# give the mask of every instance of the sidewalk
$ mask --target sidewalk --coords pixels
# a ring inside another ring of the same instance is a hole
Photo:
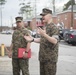
[[[72,63],[75,61],[71,61],[67,60],[66,62],[67,57],[65,60],[63,57],[59,57],[59,60],[57,66],[57,74],[55,75],[76,75],[76,70],[75,72],[76,68],[76,60],[75,63]],[[6,57],[8,56],[1,57],[0,55],[0,75],[12,75],[12,71],[11,58]],[[39,62],[36,56],[34,55],[33,55],[29,62],[29,67],[30,75],[39,75]],[[67,62],[68,61],[70,62]]]
[[[8,58],[8,56],[1,57],[0,55],[0,75],[12,75],[12,67],[11,58]],[[39,75],[39,62],[36,57],[33,56],[30,60],[29,63],[29,67],[30,75]]]
[[[12,75],[12,68],[11,59],[6,56],[2,57],[0,55],[0,75]]]
[[[57,74],[55,75],[76,75],[76,55],[75,54],[76,52],[72,50],[74,53],[73,55],[71,52],[72,55],[69,54],[69,48],[68,50],[63,48],[65,47],[66,48],[66,46],[62,45],[61,44],[59,49],[61,50],[58,52],[63,52],[61,54],[59,53],[58,61],[57,66]],[[31,45],[32,53],[32,57],[29,62],[29,67],[30,75],[40,75],[39,72],[39,66],[38,55],[39,51],[38,53],[39,49],[38,51],[39,47],[39,44],[32,43]],[[0,75],[12,75],[12,67],[11,58],[8,58],[8,56],[3,56],[5,57],[0,56]],[[76,46],[75,48],[71,48],[75,50],[76,50]],[[67,51],[67,53],[64,52]],[[62,54],[63,53],[65,54]]]

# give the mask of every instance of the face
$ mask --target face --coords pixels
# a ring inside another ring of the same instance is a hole
[[[20,27],[18,28],[22,27],[23,23],[22,21],[17,21],[19,22],[16,22],[17,27]]]
[[[52,18],[52,15],[50,14],[45,14],[47,15],[42,15],[42,18],[44,23],[48,23]]]
[[[42,15],[42,19],[44,23],[47,23],[48,19],[48,14],[44,15]]]

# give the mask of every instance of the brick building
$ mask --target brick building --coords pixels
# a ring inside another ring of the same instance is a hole
[[[12,29],[13,28],[7,26],[3,26],[1,27],[0,25],[0,32],[3,31]]]
[[[71,27],[72,18],[71,17],[72,14],[71,9],[71,5],[68,9],[68,10],[61,12],[54,16],[53,17],[53,21],[55,24],[63,22],[64,24],[64,28],[66,29],[70,29]],[[74,5],[73,8],[73,29],[76,29],[76,5]]]

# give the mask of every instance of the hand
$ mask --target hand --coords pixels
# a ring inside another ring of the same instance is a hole
[[[23,58],[26,59],[28,55],[28,53],[23,52]]]
[[[33,37],[29,35],[30,36],[26,36],[26,34],[24,37],[26,40],[30,42],[32,39],[33,41]]]
[[[44,30],[39,27],[37,31],[37,33],[43,36],[45,33],[46,35],[46,30],[44,28]]]
[[[9,51],[5,45],[5,49],[8,54]]]
[[[11,58],[12,58],[12,52],[10,50],[8,53],[8,57]]]

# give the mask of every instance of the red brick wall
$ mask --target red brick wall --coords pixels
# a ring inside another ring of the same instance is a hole
[[[74,18],[73,24],[74,22],[73,27],[75,30],[76,28],[76,15]],[[76,14],[75,12],[74,14]]]
[[[57,24],[57,17],[53,17],[53,23]]]
[[[53,16],[53,22],[57,24],[57,23],[62,22],[64,23],[66,29],[70,29],[71,25],[71,12],[67,12],[65,13],[61,13],[57,15],[58,16],[54,18]],[[73,29],[76,29],[76,19],[73,18]],[[76,14],[76,13],[75,12],[75,14]]]

